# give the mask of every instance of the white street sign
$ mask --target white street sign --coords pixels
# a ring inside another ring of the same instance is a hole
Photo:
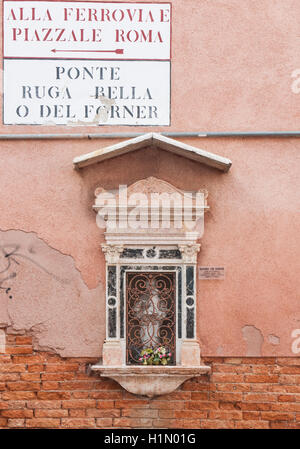
[[[18,1],[4,0],[3,28],[4,32],[3,56],[4,60],[4,124],[127,125],[159,125],[168,126],[170,122],[170,53],[171,3],[77,2],[67,1]]]
[[[170,70],[170,63],[165,61],[79,61],[23,60],[20,71],[20,60],[4,60],[4,89],[5,93],[4,120],[5,124],[41,124],[48,125],[55,124],[80,125],[168,125],[170,96],[169,88]]]

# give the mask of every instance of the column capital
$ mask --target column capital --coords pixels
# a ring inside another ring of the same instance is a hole
[[[186,263],[196,263],[197,261],[197,254],[200,250],[200,244],[194,243],[196,244],[182,244],[178,245],[178,247],[181,253],[183,262]]]
[[[112,245],[102,244],[101,246],[107,263],[118,263],[119,261],[120,255],[123,251],[124,247],[123,245]]]

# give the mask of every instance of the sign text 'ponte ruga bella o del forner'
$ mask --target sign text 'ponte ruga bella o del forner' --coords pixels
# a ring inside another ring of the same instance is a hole
[[[111,125],[132,125],[136,126],[161,125],[166,126],[170,125],[170,87],[171,7],[170,3],[81,2],[45,1],[12,1],[4,0],[3,13],[3,31],[4,107],[3,118],[4,124]]]

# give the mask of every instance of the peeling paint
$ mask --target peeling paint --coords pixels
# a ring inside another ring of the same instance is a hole
[[[15,249],[10,258],[4,256],[8,253],[0,253],[0,266],[4,266],[8,274],[15,272],[14,278],[7,275],[1,281],[0,298],[0,322],[2,326],[7,328],[7,333],[16,334],[28,333],[33,336],[34,348],[49,351],[56,352],[62,356],[100,356],[100,349],[105,336],[105,316],[103,312],[105,307],[104,288],[101,283],[94,289],[88,289],[75,265],[73,258],[52,248],[35,234],[16,231],[0,231],[0,247]],[[11,289],[11,299],[6,293],[7,288]]]
[[[264,339],[263,335],[259,329],[252,325],[247,325],[242,328],[243,338],[246,342],[247,347],[246,354],[248,356],[261,356],[262,352],[262,346]]]

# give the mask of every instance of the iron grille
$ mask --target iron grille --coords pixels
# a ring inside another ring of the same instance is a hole
[[[176,364],[176,302],[175,273],[163,272],[154,273],[152,272],[129,272],[126,278],[126,291],[127,295],[126,308],[127,312],[126,317],[126,325],[127,333],[126,342],[127,364],[137,364],[142,349],[149,348],[155,348],[162,345],[166,347],[172,354],[169,364]]]

